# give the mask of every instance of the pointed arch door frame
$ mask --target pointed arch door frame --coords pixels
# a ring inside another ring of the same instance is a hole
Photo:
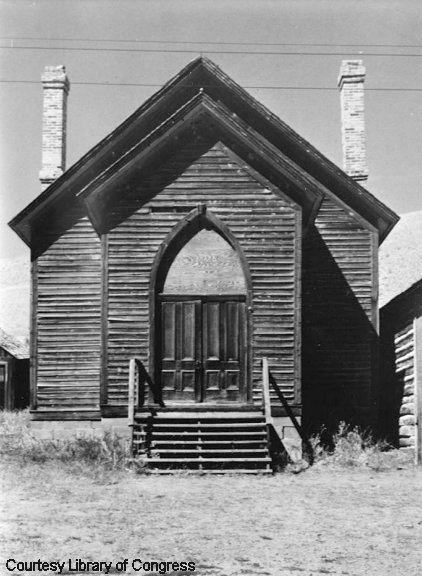
[[[176,224],[162,243],[156,254],[151,271],[149,293],[150,333],[149,347],[150,355],[149,367],[155,381],[160,378],[160,345],[161,315],[160,311],[161,303],[160,295],[163,289],[168,272],[176,257],[185,245],[201,230],[212,230],[219,234],[232,248],[237,255],[243,272],[245,283],[244,305],[245,315],[244,319],[245,343],[244,349],[243,368],[245,392],[244,399],[246,403],[252,403],[252,380],[251,376],[252,356],[251,338],[252,330],[251,306],[252,300],[252,281],[248,263],[239,242],[227,226],[203,204],[198,206]]]

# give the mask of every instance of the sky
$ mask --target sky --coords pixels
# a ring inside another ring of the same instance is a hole
[[[365,97],[367,156],[370,174],[367,189],[398,213],[422,210],[422,3],[417,0],[14,0],[0,0],[0,258],[28,256],[27,248],[6,223],[40,193],[42,99],[41,74],[45,65],[65,65],[71,85],[68,103],[67,168],[115,128],[163,84],[200,53],[207,55],[230,76],[340,167],[342,161],[339,93],[336,87],[341,60],[361,58],[366,66]]]

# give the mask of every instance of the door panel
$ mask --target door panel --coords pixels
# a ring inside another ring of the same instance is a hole
[[[233,402],[246,401],[246,394],[244,365],[245,309],[245,302],[227,301],[207,301],[203,303],[203,349],[202,368],[204,372],[204,386],[202,398],[204,402]]]
[[[167,301],[161,303],[161,319],[162,331],[161,340],[162,344],[161,367],[161,381],[164,401],[169,400],[174,400],[182,402],[195,402],[200,394],[198,379],[200,375],[198,368],[198,361],[201,355],[200,326],[201,301],[183,301],[175,302]]]
[[[164,401],[191,402],[214,402],[218,403],[237,402],[246,402],[245,361],[245,338],[246,334],[245,321],[245,302],[234,299],[213,298],[209,296],[196,299],[183,299],[179,296],[177,300],[167,299],[161,302],[161,380]]]

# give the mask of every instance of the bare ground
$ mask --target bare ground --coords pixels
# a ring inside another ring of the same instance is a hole
[[[214,476],[210,477],[136,475],[132,473],[70,472],[68,467],[58,464],[28,464],[21,468],[9,459],[2,464],[1,561],[2,574],[12,574],[5,569],[5,559],[54,561],[81,558],[85,560],[115,562],[125,559],[195,561],[195,574],[219,576],[248,575],[320,575],[420,576],[422,572],[422,470],[409,469],[380,472],[345,470],[309,470],[299,475],[281,474],[271,477]],[[128,570],[127,574],[147,574]]]

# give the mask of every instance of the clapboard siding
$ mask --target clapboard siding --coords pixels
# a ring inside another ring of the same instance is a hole
[[[410,319],[406,326],[396,333],[394,338],[395,358],[395,366],[396,380],[403,383],[402,396],[399,415],[399,443],[400,447],[404,447],[415,446],[416,417],[415,404],[415,332],[413,319]]]
[[[382,370],[381,389],[380,399],[382,431],[391,443],[400,448],[415,450],[415,461],[419,464],[422,460],[422,435],[420,426],[422,411],[422,361],[422,295],[421,284],[417,283],[391,301],[381,309],[380,317],[381,321]]]
[[[382,432],[395,446],[403,448],[414,448],[416,443],[417,402],[416,397],[416,344],[415,321],[412,309],[405,305],[397,315],[397,310],[382,309],[381,318],[381,351],[383,360],[381,378],[380,412]]]
[[[227,226],[239,242],[249,266],[252,280],[253,333],[249,335],[253,350],[253,383],[260,389],[261,375],[260,358],[267,356],[276,379],[290,400],[294,400],[295,386],[299,378],[299,366],[295,358],[297,342],[298,305],[297,264],[300,257],[300,209],[267,188],[237,163],[223,145],[203,142],[185,148],[162,168],[147,180],[140,182],[139,188],[150,195],[150,201],[137,209],[139,190],[129,191],[124,204],[114,210],[112,226],[108,234],[108,324],[108,404],[123,405],[127,403],[127,374],[129,357],[139,355],[149,365],[149,321],[150,305],[148,293],[153,262],[159,247],[176,224],[200,203],[206,203],[208,209]]]
[[[374,291],[377,285],[376,276],[376,263],[373,256],[374,250],[373,243],[379,241],[370,230],[364,227],[352,213],[348,212],[341,206],[331,199],[325,198],[322,203],[316,219],[315,225],[339,268],[370,321],[374,321],[374,299],[376,303],[377,295]]]
[[[367,425],[372,417],[376,358],[375,350],[376,344],[376,279],[377,269],[374,255],[376,251],[374,234],[360,223],[356,217],[330,198],[325,198],[312,228],[304,241],[303,268],[303,378],[304,402],[307,406],[305,418],[310,429],[324,424],[335,424],[340,419],[352,420],[363,425]]]
[[[100,313],[101,307],[101,261],[100,242],[88,219],[83,216],[58,239],[37,259],[36,266],[37,274],[35,279],[37,296],[35,326],[37,345],[36,370],[37,378],[37,407],[41,410],[91,410],[99,408],[100,345],[101,323]]]

